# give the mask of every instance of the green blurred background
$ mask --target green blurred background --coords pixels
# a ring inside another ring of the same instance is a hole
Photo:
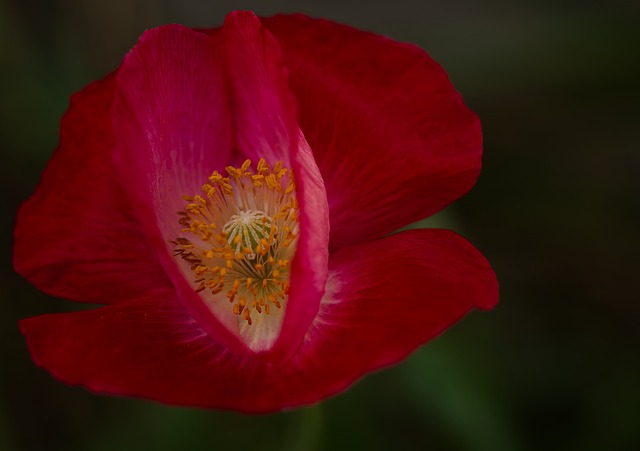
[[[344,450],[640,450],[639,284],[640,226],[640,2],[632,1],[441,0],[420,2],[407,0],[354,2],[331,0],[229,1],[125,0],[0,0],[0,181],[2,185],[0,343],[0,450]],[[502,286],[501,304],[491,313],[473,313],[397,367],[367,377],[346,393],[314,407],[263,417],[164,406],[145,401],[97,396],[63,385],[32,364],[16,324],[20,318],[75,308],[70,302],[50,299],[13,273],[10,261],[13,223],[17,207],[29,196],[58,140],[58,124],[72,93],[117,67],[119,61],[145,29],[173,21],[198,28],[219,25],[231,9],[252,9],[262,15],[297,11],[342,22],[420,45],[445,67],[451,79],[483,121],[485,137],[484,170],[475,190],[427,224],[449,226],[471,239],[493,263]]]

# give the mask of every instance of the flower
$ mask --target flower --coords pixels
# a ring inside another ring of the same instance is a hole
[[[480,170],[481,133],[478,119],[464,104],[439,65],[418,48],[344,26],[299,15],[259,19],[249,12],[230,13],[222,28],[199,32],[175,24],[147,31],[116,71],[75,95],[62,122],[60,143],[34,195],[20,208],[15,233],[14,265],[17,271],[46,293],[76,301],[108,304],[98,309],[28,318],[19,323],[35,362],[59,379],[101,393],[138,396],[170,404],[223,408],[256,413],[308,404],[342,391],[368,372],[397,363],[423,343],[436,336],[474,307],[489,309],[497,302],[497,282],[488,262],[468,241],[446,230],[411,230],[388,235],[401,227],[440,210],[471,188]]]

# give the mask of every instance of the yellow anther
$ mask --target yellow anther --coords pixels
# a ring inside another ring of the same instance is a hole
[[[207,195],[207,197],[211,198],[215,195],[216,191],[216,190],[212,185],[208,184],[204,184],[202,187],[202,191]]]
[[[227,166],[225,169],[228,175],[234,177],[240,177],[241,175],[241,174],[240,170],[231,166]]]
[[[272,173],[271,173],[267,175],[264,180],[269,188],[273,188],[276,182],[275,175]]]
[[[285,194],[289,194],[293,192],[295,188],[293,182],[294,181],[290,182],[285,190]]]
[[[261,158],[258,163],[257,168],[257,172],[262,175],[265,173],[269,171],[269,167],[266,162],[264,158]]]
[[[201,215],[201,213],[200,206],[196,204],[188,204],[186,207],[187,212],[193,215]]]

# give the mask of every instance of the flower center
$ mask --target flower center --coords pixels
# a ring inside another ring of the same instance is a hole
[[[223,226],[223,231],[226,235],[228,243],[239,253],[244,248],[253,250],[260,244],[260,240],[264,239],[268,240],[273,224],[273,219],[261,211],[248,210],[246,211],[240,211],[238,215],[233,215],[230,220]],[[255,259],[256,254],[251,252],[246,255],[250,260]],[[241,237],[237,240],[236,241],[236,237]]]
[[[231,310],[249,325],[264,315],[273,314],[274,310],[282,309],[287,300],[290,262],[294,256],[298,234],[298,212],[293,175],[279,161],[271,169],[264,159],[260,159],[254,172],[251,168],[251,161],[247,160],[238,168],[229,166],[225,169],[229,177],[224,177],[215,170],[201,189],[204,195],[183,196],[187,203],[184,211],[178,212],[183,235],[169,242],[175,246],[173,254],[188,263],[193,275],[192,283],[196,292],[208,291],[216,297],[223,293],[231,304]]]

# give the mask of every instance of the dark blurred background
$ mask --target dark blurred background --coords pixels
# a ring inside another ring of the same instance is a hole
[[[640,2],[632,1],[437,0],[420,2],[408,0],[353,2],[333,0],[209,1],[145,0],[0,0],[0,181],[2,185],[0,343],[0,450],[311,450],[640,450],[639,283],[640,227]],[[11,267],[12,228],[17,207],[29,196],[58,141],[58,124],[72,93],[112,70],[145,29],[176,21],[197,28],[219,25],[231,9],[252,9],[262,15],[297,11],[342,22],[420,45],[445,67],[451,79],[483,121],[485,138],[484,172],[473,191],[429,224],[450,226],[472,240],[492,262],[502,285],[501,304],[491,313],[473,313],[397,367],[367,377],[348,392],[314,407],[263,417],[164,406],[145,401],[97,396],[63,385],[33,365],[15,323],[21,318],[74,308],[68,301],[49,299],[15,274]]]

